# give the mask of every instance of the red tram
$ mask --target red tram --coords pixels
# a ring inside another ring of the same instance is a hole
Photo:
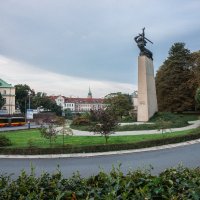
[[[0,127],[4,127],[15,126],[22,126],[26,124],[25,118],[23,117],[0,117]]]

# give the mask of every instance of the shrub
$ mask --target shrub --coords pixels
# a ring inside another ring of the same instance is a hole
[[[136,122],[137,121],[137,117],[133,116],[123,116],[121,120],[121,122]]]
[[[77,117],[73,120],[72,125],[89,125],[90,123],[89,119],[85,117],[81,116],[79,117]]]
[[[154,114],[153,117],[152,116],[150,120],[151,122],[155,122],[160,119],[161,119],[165,121],[172,121],[177,120],[177,117],[179,120],[179,116],[174,114],[170,112],[158,112]]]
[[[11,143],[10,139],[3,135],[0,135],[0,147],[10,146],[11,144]]]
[[[199,187],[200,179],[200,168],[191,169],[180,166],[176,168],[171,168],[167,169],[158,175],[152,175],[151,170],[142,170],[130,171],[130,169],[126,175],[122,172],[119,165],[118,169],[114,167],[108,174],[101,170],[98,174],[83,179],[78,172],[69,178],[64,178],[59,170],[52,174],[45,172],[39,176],[35,176],[33,169],[30,175],[23,170],[18,177],[13,180],[7,174],[3,175],[0,175],[0,199],[12,200],[15,199],[37,199],[44,200],[48,199],[57,200],[66,200],[70,199],[74,200],[83,199],[91,199],[99,200],[103,199],[116,200],[125,199],[129,200],[136,199],[172,199],[176,200],[183,199],[199,199],[200,193]]]

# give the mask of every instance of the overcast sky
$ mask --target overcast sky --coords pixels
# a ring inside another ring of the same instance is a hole
[[[166,58],[171,45],[176,42],[182,42],[186,43],[186,47],[192,51],[200,50],[200,0],[84,0],[0,0],[0,78],[14,85],[19,83],[28,85],[37,91],[47,92],[49,94],[84,97],[87,96],[89,85],[91,89],[94,97],[102,97],[111,92],[120,92],[131,93],[137,89],[137,59],[139,51],[133,38],[140,33],[142,28],[146,26],[146,37],[153,41],[153,45],[148,42],[147,47],[153,52],[155,73]]]

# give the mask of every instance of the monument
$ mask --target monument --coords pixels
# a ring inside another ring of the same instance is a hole
[[[140,53],[138,59],[138,104],[137,117],[137,121],[141,121],[144,122],[148,121],[150,117],[151,117],[155,114],[154,113],[158,111],[157,100],[155,84],[154,72],[153,61],[153,55],[151,51],[146,48],[145,47],[147,43],[147,41],[153,44],[150,40],[145,37],[145,28],[142,28],[142,33],[137,36],[134,38],[140,51]]]

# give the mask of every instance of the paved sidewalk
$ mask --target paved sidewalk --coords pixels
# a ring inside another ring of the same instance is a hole
[[[136,135],[153,134],[158,134],[162,133],[162,131],[156,130],[141,130],[137,131],[128,131],[118,132],[114,132],[116,133],[110,136],[119,136]],[[166,128],[165,133],[175,132],[173,131],[179,131],[188,130],[196,128],[200,126],[200,120],[195,120],[197,121],[191,121],[187,123],[191,124],[185,127],[179,128],[167,129]],[[99,134],[95,134],[91,132],[85,131],[76,130],[72,129],[74,137],[75,136],[99,136]]]

